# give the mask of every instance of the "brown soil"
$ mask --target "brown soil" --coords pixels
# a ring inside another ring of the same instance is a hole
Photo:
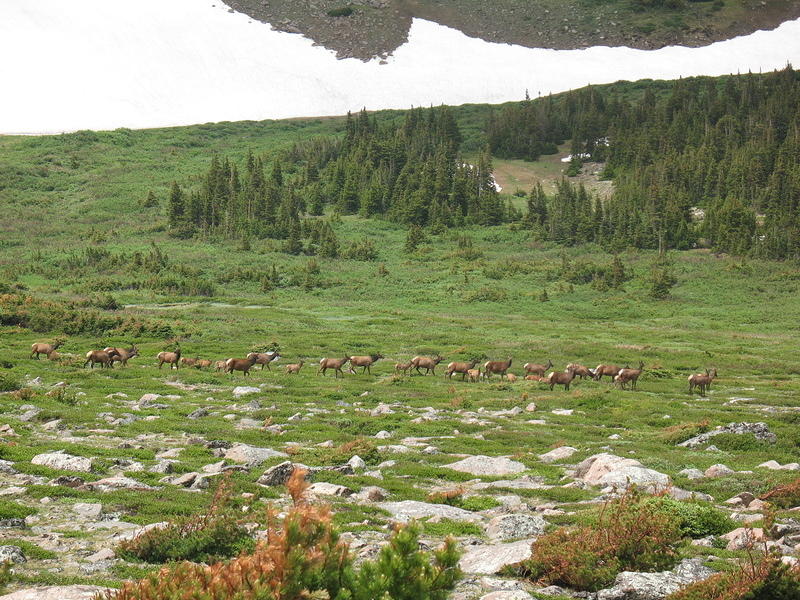
[[[339,58],[354,57],[364,60],[387,56],[406,40],[412,17],[434,21],[488,41],[518,44],[523,46],[562,49],[580,48],[597,45],[626,46],[644,49],[653,49],[669,45],[701,46],[761,29],[771,29],[786,21],[800,17],[800,0],[727,0],[687,2],[683,8],[634,10],[634,0],[607,0],[601,3],[576,0],[352,0],[227,0],[226,4],[282,31],[304,34],[319,44],[336,51]],[[353,11],[349,16],[330,16],[328,12],[349,7]]]

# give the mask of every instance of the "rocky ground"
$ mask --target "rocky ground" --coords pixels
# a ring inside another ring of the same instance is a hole
[[[678,499],[696,498],[711,501],[749,529],[736,529],[720,539],[695,539],[692,552],[673,570],[661,573],[620,573],[613,588],[576,597],[603,599],[659,598],[687,583],[710,576],[717,565],[734,560],[750,536],[761,537],[764,505],[752,482],[795,478],[800,463],[770,460],[744,470],[744,454],[718,449],[714,441],[741,440],[742,447],[779,445],[779,436],[763,421],[765,404],[718,390],[709,397],[680,401],[688,409],[714,404],[714,414],[753,418],[724,425],[669,447],[683,456],[683,469],[639,450],[640,433],[625,426],[595,425],[589,408],[566,408],[575,397],[539,403],[527,401],[527,392],[502,408],[480,406],[426,406],[416,402],[377,402],[369,389],[351,400],[321,400],[282,406],[277,385],[187,384],[172,375],[164,383],[172,393],[111,393],[93,401],[80,385],[32,380],[24,397],[1,395],[5,413],[0,422],[0,515],[0,558],[15,563],[16,592],[4,598],[86,598],[94,589],[86,585],[108,585],[157,567],[126,562],[115,557],[115,544],[160,523],[180,505],[203,505],[218,476],[230,472],[247,484],[259,502],[289,505],[283,484],[299,464],[311,466],[312,492],[318,500],[331,503],[353,549],[360,558],[373,557],[390,536],[391,523],[416,520],[424,524],[423,545],[433,548],[447,535],[456,535],[464,553],[460,564],[466,576],[451,598],[492,600],[573,595],[569,590],[541,587],[503,574],[503,568],[527,559],[537,538],[554,527],[575,522],[581,514],[635,484],[644,490],[665,490]],[[351,447],[313,438],[313,424],[334,416],[355,421],[366,419],[372,432]],[[794,564],[800,550],[800,507],[780,513],[769,545]],[[58,418],[36,401],[70,393],[84,420]],[[193,426],[208,424],[209,435],[157,432],[157,423],[175,412]],[[526,442],[539,432],[556,432],[562,439],[548,452],[528,453]],[[461,490],[460,505],[435,503],[430,494]],[[33,583],[71,586],[51,589],[51,596],[33,596],[26,590]],[[673,416],[654,410],[648,419],[668,422]],[[504,394],[502,387],[487,383],[489,394]],[[228,429],[227,440],[214,437],[217,427]],[[411,436],[400,433],[411,429],[426,434]]]
[[[387,56],[406,40],[412,18],[428,19],[485,40],[541,48],[568,49],[602,45],[654,49],[669,45],[701,46],[761,29],[771,29],[783,22],[800,16],[800,3],[793,0],[727,0],[720,4],[709,2],[690,3],[678,10],[657,9],[633,10],[632,3],[618,1],[587,3],[580,0],[540,0],[523,2],[519,0],[461,0],[454,2],[438,2],[434,0],[360,0],[349,3],[338,0],[229,0],[226,4],[282,31],[305,34],[319,44],[336,51],[340,58],[355,57],[363,60]],[[350,9],[345,16],[335,16],[340,9]]]

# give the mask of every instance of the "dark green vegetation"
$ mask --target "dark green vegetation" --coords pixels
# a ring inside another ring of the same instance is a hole
[[[365,60],[390,53],[406,41],[412,18],[421,18],[457,29],[472,37],[524,46],[563,49],[600,45],[656,48],[668,45],[702,46],[715,41],[775,27],[782,22],[799,16],[797,4],[789,0],[667,0],[495,0],[491,2],[480,0],[384,0],[377,2],[370,0],[273,0],[266,4],[256,0],[228,0],[227,4],[253,17],[287,31],[300,32],[333,50],[341,57],[355,57]]]
[[[563,487],[563,466],[542,464],[537,455],[566,444],[579,449],[569,463],[606,451],[634,458],[670,476],[681,488],[713,495],[718,503],[745,490],[759,496],[784,483],[772,497],[783,519],[797,503],[796,473],[758,468],[764,461],[792,462],[799,452],[797,333],[789,324],[799,320],[797,264],[753,255],[714,254],[704,247],[657,256],[650,228],[645,249],[552,236],[527,211],[525,198],[481,189],[481,203],[459,214],[459,203],[433,204],[427,185],[443,152],[457,163],[441,184],[477,183],[461,164],[512,163],[484,153],[486,120],[503,109],[470,106],[321,120],[207,125],[148,131],[87,132],[38,138],[0,138],[0,208],[0,386],[1,426],[9,424],[19,437],[0,432],[0,457],[35,482],[0,506],[0,514],[51,526],[65,545],[85,543],[95,551],[109,533],[81,528],[70,508],[77,502],[95,502],[125,523],[147,524],[197,515],[208,508],[211,494],[160,481],[165,474],[151,471],[161,450],[181,448],[174,475],[196,472],[221,460],[209,441],[237,442],[284,451],[295,461],[312,466],[338,466],[357,453],[372,471],[387,460],[381,476],[320,471],[314,480],[345,485],[356,492],[378,484],[395,500],[426,500],[431,493],[463,487],[456,505],[488,517],[504,496],[516,495],[532,506],[555,502],[565,513],[547,517],[552,526],[590,523],[598,490]],[[636,364],[646,362],[636,393],[604,383],[576,380],[568,394],[530,381],[466,383],[441,377],[449,360],[507,359],[518,376],[524,362]],[[459,454],[514,455],[545,488],[471,490],[475,476],[446,468]],[[248,378],[189,368],[158,370],[154,356],[178,344],[186,357],[223,359],[272,346],[285,357],[270,370],[253,369]],[[101,492],[47,483],[64,472],[30,462],[36,454],[60,450],[95,459],[90,472],[73,474],[90,483],[119,472],[158,489]],[[19,570],[24,582],[116,581],[148,571],[149,564],[122,562],[100,578],[84,575],[73,560],[61,573],[50,572],[57,560],[40,554]],[[555,103],[594,97],[637,103],[651,90],[657,105],[697,84],[702,97],[710,84],[622,83],[553,99]],[[377,505],[334,500],[333,521],[340,530],[382,536],[390,516]],[[678,443],[721,424],[764,421],[778,439],[773,445],[747,436],[719,436],[718,452],[678,447]],[[678,521],[680,537],[720,532],[730,526],[712,507],[662,502]],[[384,354],[370,376],[316,377],[314,363],[320,356]],[[277,457],[230,476],[235,495],[254,494],[255,501],[283,501],[282,489],[255,484],[263,470],[287,458]],[[125,368],[81,369],[88,349],[136,344],[141,354]],[[391,152],[409,176],[396,200],[382,189],[376,211],[360,209],[393,166],[379,157]],[[396,377],[392,363],[435,352],[446,357],[434,377]],[[422,525],[426,538],[482,536],[481,525],[444,520]],[[688,395],[686,376],[712,366],[720,372],[707,399]],[[704,469],[721,461],[737,471],[733,476],[692,481],[678,474],[685,467]],[[244,217],[248,190],[258,190],[253,206],[274,198],[274,218]],[[52,360],[29,358],[31,343],[65,338]],[[789,74],[740,79],[763,91]],[[547,215],[566,214],[558,196],[543,198]],[[448,124],[426,140],[419,119]],[[236,399],[231,390],[239,384],[260,386],[259,392]],[[10,537],[45,545],[27,529],[14,529]],[[281,364],[306,360],[300,375],[285,375]],[[168,557],[192,555],[207,539],[187,551],[177,542]],[[144,393],[162,394],[155,406],[137,406]],[[484,205],[502,212],[497,220],[484,220]],[[537,411],[502,413],[534,402]],[[169,209],[184,208],[169,227]],[[563,183],[563,197],[582,192]],[[207,408],[207,416],[186,418],[198,408]],[[345,185],[329,192],[342,171]],[[389,441],[373,438],[382,430],[392,433]],[[693,552],[680,543],[678,556]]]

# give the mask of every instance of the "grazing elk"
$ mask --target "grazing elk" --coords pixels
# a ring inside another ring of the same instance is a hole
[[[271,371],[270,364],[271,362],[276,361],[281,357],[277,352],[270,351],[265,353],[257,353],[253,352],[248,354],[247,357],[249,359],[254,356],[256,357],[255,364],[261,364],[261,370],[263,370],[265,366]]]
[[[65,343],[61,340],[56,340],[53,344],[43,343],[36,343],[32,344],[31,349],[32,351],[30,357],[39,360],[39,355],[43,354],[48,357],[54,351]]]
[[[433,358],[422,356],[416,356],[411,360],[411,364],[418,374],[422,375],[420,368],[426,368],[426,375],[430,373],[435,374],[435,367],[443,360],[442,356],[438,355]]]
[[[409,371],[413,366],[411,361],[404,363],[395,363],[394,368],[396,373],[400,371],[407,375]]]
[[[198,357],[193,358],[189,357],[183,357],[180,359],[180,363],[187,367],[194,367],[197,361],[200,360]]]
[[[548,363],[547,365],[532,363],[527,363],[522,367],[527,375],[537,375],[541,377],[545,375],[546,371],[553,366],[552,360],[548,359]]]
[[[447,365],[445,376],[449,379],[451,379],[453,373],[460,373],[462,376],[461,380],[463,381],[470,370],[473,370],[479,359],[475,359],[470,362],[452,362]]]
[[[94,363],[98,363],[102,366],[100,367],[113,368],[113,360],[117,355],[116,350],[111,349],[110,353],[104,350],[95,350],[87,352],[86,356],[86,360],[83,367],[90,365],[93,370]]]
[[[212,361],[207,359],[196,359],[196,363],[192,366],[197,369],[210,368],[212,365]]]
[[[582,378],[580,379],[588,378],[592,379],[594,376],[594,371],[580,364],[576,363],[571,363],[566,366],[566,369],[571,369],[575,372],[576,376]]]
[[[706,374],[693,374],[688,377],[689,387],[689,394],[692,394],[695,387],[699,388],[700,395],[705,395],[706,390],[710,389],[712,381],[717,377],[717,369],[715,368],[710,370],[706,369]]]
[[[534,381],[539,382],[548,381],[548,377],[546,377],[542,375],[535,375],[531,374],[525,376],[525,380],[530,381]]]
[[[230,358],[225,361],[225,371],[233,375],[233,371],[242,371],[244,376],[248,376],[250,370],[256,362],[257,357],[252,352],[246,359]]]
[[[318,376],[321,372],[324,377],[327,370],[330,369],[334,369],[334,378],[338,377],[338,374],[344,375],[342,368],[351,358],[346,356],[342,358],[324,358],[320,360],[320,366],[317,373]]]
[[[217,372],[226,370],[225,369],[226,364],[225,366],[226,361],[224,360],[219,360],[214,363],[216,373]]]
[[[112,358],[112,362],[120,362],[121,366],[127,367],[127,361],[132,358],[140,355],[137,347],[134,344],[130,349],[111,347],[104,348],[104,351],[109,353],[113,352],[115,353]]]
[[[379,360],[384,357],[381,353],[367,356],[350,356],[350,362],[349,373],[356,374],[354,367],[362,367],[362,375],[366,372],[371,375],[370,367]]]
[[[638,379],[643,371],[644,367],[644,363],[640,361],[638,369],[627,368],[621,369],[614,379],[614,386],[618,385],[624,390],[627,383],[631,383],[631,389],[635,390],[636,388]]]
[[[506,361],[487,361],[484,365],[484,374],[488,379],[493,374],[499,374],[501,379],[505,376],[507,371],[511,366],[512,362],[512,358],[510,358]]]
[[[304,364],[304,361],[301,360],[299,363],[293,364],[286,364],[285,369],[286,374],[299,374],[300,371]]]
[[[467,371],[467,374],[471,383],[475,383],[479,381],[482,375],[480,369],[471,369]]]
[[[600,364],[594,371],[593,379],[596,381],[601,381],[603,376],[609,376],[612,380],[618,375],[622,368],[615,365]],[[624,368],[628,368],[627,366]]]
[[[506,373],[506,378],[509,383],[515,383],[517,380],[517,376],[512,373],[508,373],[507,375]]]
[[[575,377],[575,371],[568,369],[564,372],[552,372],[547,379],[547,382],[550,386],[550,390],[552,391],[555,385],[564,385],[566,391],[568,391],[572,381]]]
[[[164,363],[168,364],[170,369],[174,368],[177,369],[180,367],[181,349],[177,348],[175,352],[162,351],[157,355],[157,359],[159,362],[159,369],[161,369]]]

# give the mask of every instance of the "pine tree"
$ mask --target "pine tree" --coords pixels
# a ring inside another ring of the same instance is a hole
[[[168,207],[168,225],[170,229],[174,229],[183,224],[185,211],[184,200],[184,195],[177,182],[173,181],[170,192]]]

